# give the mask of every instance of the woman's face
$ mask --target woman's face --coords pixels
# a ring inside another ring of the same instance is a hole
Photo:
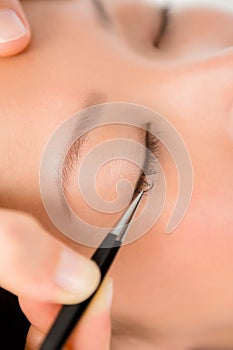
[[[39,187],[39,171],[42,154],[49,138],[59,124],[85,107],[94,104],[117,101],[134,103],[149,107],[160,113],[177,129],[187,146],[192,162],[194,177],[194,186],[190,207],[182,222],[171,235],[165,235],[165,228],[176,198],[178,187],[176,168],[165,148],[160,144],[160,163],[164,171],[167,183],[167,196],[164,210],[159,220],[141,239],[123,247],[110,272],[114,279],[115,290],[112,315],[113,321],[112,350],[158,349],[162,350],[227,349],[233,348],[233,284],[232,280],[233,260],[233,185],[233,164],[232,160],[233,138],[233,106],[232,102],[233,80],[233,15],[229,12],[200,8],[183,9],[172,12],[166,29],[161,38],[157,38],[162,16],[161,10],[145,1],[133,0],[100,1],[106,9],[102,15],[97,1],[85,0],[43,1],[24,2],[34,34],[31,46],[20,56],[0,60],[0,109],[1,117],[0,140],[0,206],[27,211],[38,217],[52,233],[89,257],[91,249],[72,242],[66,238],[50,223],[42,204]],[[110,201],[116,196],[115,183],[122,177],[127,179],[135,186],[139,175],[134,167],[119,160],[112,163],[110,172],[104,171],[97,182],[103,198]],[[90,146],[108,138],[121,136],[144,143],[145,133],[132,127],[124,128],[118,127],[93,131],[89,136]],[[79,188],[71,181],[66,195],[73,209],[88,217],[88,209],[79,197]],[[116,218],[112,215],[108,224],[113,224]],[[96,213],[96,221],[101,220]]]

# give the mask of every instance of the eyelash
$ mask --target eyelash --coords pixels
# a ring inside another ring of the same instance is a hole
[[[168,27],[170,16],[170,9],[168,8],[163,8],[162,11],[162,19],[159,33],[157,37],[154,42],[154,47],[159,48],[160,48],[160,43]]]
[[[146,138],[146,158],[143,167],[141,175],[137,183],[135,190],[134,195],[142,191],[144,192],[148,192],[153,185],[153,183],[148,182],[147,177],[149,175],[156,175],[158,172],[158,166],[159,148],[159,144],[158,140],[155,136],[148,132],[147,131]]]

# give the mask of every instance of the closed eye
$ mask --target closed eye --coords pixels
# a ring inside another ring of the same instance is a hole
[[[161,16],[162,16],[160,28],[159,32],[156,37],[154,41],[154,47],[159,48],[160,48],[161,41],[165,33],[169,23],[170,13],[170,9],[168,8],[163,8],[161,12]]]

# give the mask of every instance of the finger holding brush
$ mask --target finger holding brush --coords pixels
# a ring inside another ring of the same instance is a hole
[[[94,297],[91,301],[84,313],[83,316],[78,323],[75,328],[63,349],[66,350],[110,350],[111,322],[110,312],[113,292],[113,283],[112,278],[106,277]],[[40,330],[39,330],[32,325],[29,331],[26,344],[26,350],[38,350],[43,339],[48,330],[44,328],[44,324],[48,324],[47,328],[49,328],[49,322],[51,323],[58,311],[55,305],[54,306],[50,305],[48,312],[43,315],[47,322],[42,322]]]

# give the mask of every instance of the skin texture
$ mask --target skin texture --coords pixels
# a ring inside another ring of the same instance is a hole
[[[233,82],[233,17],[231,13],[207,8],[178,10],[172,13],[169,26],[162,39],[159,50],[152,45],[152,33],[157,30],[160,18],[159,9],[155,9],[152,20],[151,8],[143,1],[125,1],[104,2],[114,24],[114,30],[104,28],[100,23],[90,1],[64,1],[36,1],[23,3],[32,29],[33,39],[28,49],[19,56],[0,60],[0,112],[2,121],[0,131],[0,207],[28,212],[37,218],[49,232],[71,247],[87,256],[91,256],[92,250],[70,241],[55,229],[44,211],[39,192],[39,169],[41,156],[48,139],[58,125],[88,104],[90,93],[97,103],[119,101],[131,102],[150,107],[166,117],[175,127],[183,138],[191,157],[194,175],[194,189],[188,213],[172,235],[164,235],[165,228],[176,198],[177,188],[177,176],[174,164],[162,144],[160,150],[160,162],[165,172],[167,184],[167,196],[165,208],[159,220],[149,232],[137,241],[123,248],[110,272],[115,285],[112,313],[113,326],[111,345],[112,350],[144,350],[157,349],[161,350],[222,349],[233,349],[233,284],[232,280],[233,258],[232,212],[233,196],[232,178],[233,114],[232,100]],[[23,298],[21,302],[25,312],[34,326],[45,333],[58,309]],[[67,195],[71,206],[85,216],[89,216],[88,210],[79,198],[79,189],[72,185],[72,181]],[[122,164],[123,175],[135,186],[135,171],[126,164]],[[127,137],[143,143],[143,134],[129,128],[125,132]],[[101,131],[92,142],[98,142],[108,135],[106,131]],[[104,175],[99,179],[99,189],[104,193],[105,180]],[[116,192],[112,190],[104,199],[114,198]],[[113,176],[109,188],[113,188],[118,179]],[[114,223],[117,217],[110,217],[109,224]],[[72,347],[79,349],[78,345],[73,340]],[[141,23],[140,34],[135,28]],[[121,132],[115,127],[114,136]],[[102,218],[95,218],[101,225]],[[112,167],[118,169],[117,161]]]

